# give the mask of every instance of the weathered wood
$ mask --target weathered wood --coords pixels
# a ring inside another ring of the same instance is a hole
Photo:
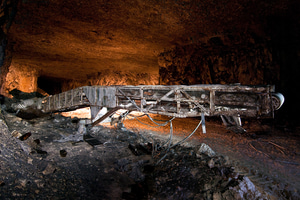
[[[56,95],[50,96],[43,99],[42,107],[42,111],[46,113],[51,112],[58,112],[77,109],[79,107],[85,107],[89,106],[94,108],[103,108],[101,107],[114,108],[118,107],[131,110],[177,117],[183,118],[188,117],[200,117],[202,112],[206,116],[224,115],[233,116],[264,117],[272,117],[274,112],[272,104],[272,94],[275,90],[273,86],[268,85],[264,86],[223,85],[222,85],[214,84],[216,85],[194,85],[190,86],[178,85],[167,86],[157,85],[125,86],[85,86]],[[93,112],[96,113],[97,109]]]

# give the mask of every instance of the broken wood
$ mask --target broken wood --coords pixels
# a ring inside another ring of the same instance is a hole
[[[248,143],[251,148],[260,153],[265,155],[270,158],[273,158],[268,154],[263,152],[257,149],[250,143]]]

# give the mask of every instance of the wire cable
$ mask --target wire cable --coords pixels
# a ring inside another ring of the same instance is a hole
[[[170,147],[171,141],[170,139],[169,143],[168,148],[167,148],[165,152],[166,152],[164,156],[159,160],[157,161],[156,165],[160,163],[167,155],[169,153],[170,149],[184,142],[194,134],[201,124],[202,122],[202,120],[200,120],[200,121],[196,127],[191,134],[190,133],[187,137],[182,140],[171,146]],[[173,131],[170,130],[170,138],[172,138]]]
[[[167,149],[164,151],[166,152],[164,156],[158,160],[156,164],[160,163],[168,154],[171,148],[181,144],[191,137],[196,131],[198,129],[202,122],[202,118],[199,122],[195,129],[186,137],[182,140],[171,146],[172,142],[173,134],[173,126],[172,122],[175,118],[175,117],[163,123],[159,123],[155,121],[154,120],[149,114],[145,113],[145,114],[141,116],[145,116],[146,115],[153,123],[157,125],[156,127],[163,126],[166,126],[169,122],[170,124],[170,134],[169,138],[160,148],[164,147],[167,143],[168,144]],[[141,108],[137,106],[137,104],[129,97],[125,95],[123,91],[118,88],[118,91],[125,97],[141,112],[143,112]],[[157,145],[156,143],[154,148],[153,146],[152,153],[152,158],[155,150],[156,152],[158,149]],[[155,127],[144,123],[139,120],[138,120],[136,116],[133,117],[141,123],[147,125],[151,127]],[[123,117],[127,117],[128,113]],[[153,144],[154,146],[154,142],[153,140]]]
[[[184,142],[194,134],[201,124],[202,122],[202,121],[201,119],[197,126],[190,135],[189,135],[185,138],[179,142],[170,147],[171,148],[172,148]]]

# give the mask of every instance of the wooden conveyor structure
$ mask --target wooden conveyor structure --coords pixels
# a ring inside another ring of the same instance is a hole
[[[41,106],[42,113],[60,112],[73,110],[84,107],[91,107],[91,117],[93,124],[100,122],[111,115],[119,109],[125,109],[131,111],[137,111],[145,113],[150,113],[182,118],[190,117],[217,116],[221,116],[224,123],[239,124],[239,117],[254,117],[258,118],[265,117],[273,117],[274,111],[280,108],[284,101],[283,95],[279,93],[275,93],[275,87],[270,85],[261,86],[229,85],[224,85],[215,84],[211,85],[193,85],[189,86],[181,85],[164,86],[160,85],[119,86],[87,86],[81,87],[58,94],[49,96],[42,99]],[[108,112],[99,118],[98,113],[104,107],[108,108]],[[231,123],[229,117],[233,117],[234,123]]]

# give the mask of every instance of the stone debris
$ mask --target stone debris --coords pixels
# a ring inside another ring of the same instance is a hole
[[[0,187],[1,187],[5,185],[4,181],[0,181]]]
[[[22,135],[21,133],[15,130],[11,132],[11,135],[16,138],[22,141],[26,140],[31,136],[31,132],[28,132]]]
[[[23,135],[21,133],[15,130],[11,132],[11,135],[16,138],[19,138]]]
[[[80,134],[86,134],[86,130],[87,132],[86,127],[86,120],[80,120],[79,123],[79,125],[77,133]]]
[[[41,172],[45,175],[48,175],[53,173],[57,170],[56,169],[55,165],[54,165],[50,163],[47,165],[47,167]]]
[[[102,142],[97,139],[93,137],[89,134],[84,134],[83,137],[84,141],[91,145],[92,146],[94,146],[102,144]]]
[[[129,144],[128,147],[134,155],[138,156],[148,154],[146,155],[151,155],[152,151],[152,143],[142,143],[138,144]]]
[[[248,177],[243,177],[243,178],[236,187],[232,188],[233,190],[237,192],[235,196],[236,199],[263,199],[262,195],[260,192],[255,186],[249,179]]]
[[[19,137],[20,140],[22,141],[26,140],[31,136],[31,132],[27,132],[29,133],[26,133]]]
[[[218,155],[206,144],[196,145],[189,144],[188,146],[178,145],[166,153],[164,148],[154,148],[154,144],[163,144],[164,140],[146,132],[136,133],[115,128],[111,129],[102,126],[86,127],[86,134],[78,134],[79,120],[57,115],[26,121],[5,112],[5,120],[0,121],[1,138],[0,149],[0,199],[20,198],[25,199],[228,199],[243,199],[243,197],[269,199],[266,195],[257,188],[247,177],[236,172],[230,164],[229,159]],[[30,132],[31,136],[26,140],[22,141],[12,136],[10,129],[19,132]],[[160,163],[156,162],[164,156]]]
[[[197,155],[200,156],[200,154],[205,154],[209,156],[210,157],[212,157],[216,155],[216,153],[206,144],[204,143],[203,142],[197,152]]]
[[[62,143],[69,142],[79,142],[83,141],[83,135],[78,133],[77,134],[73,134],[65,137],[62,137],[62,138],[58,140],[54,140],[54,142],[58,142]]]
[[[212,159],[208,161],[208,164],[209,168],[213,168],[215,164],[214,160]]]
[[[65,150],[60,150],[60,156],[62,157],[66,157],[67,155],[67,151]]]

